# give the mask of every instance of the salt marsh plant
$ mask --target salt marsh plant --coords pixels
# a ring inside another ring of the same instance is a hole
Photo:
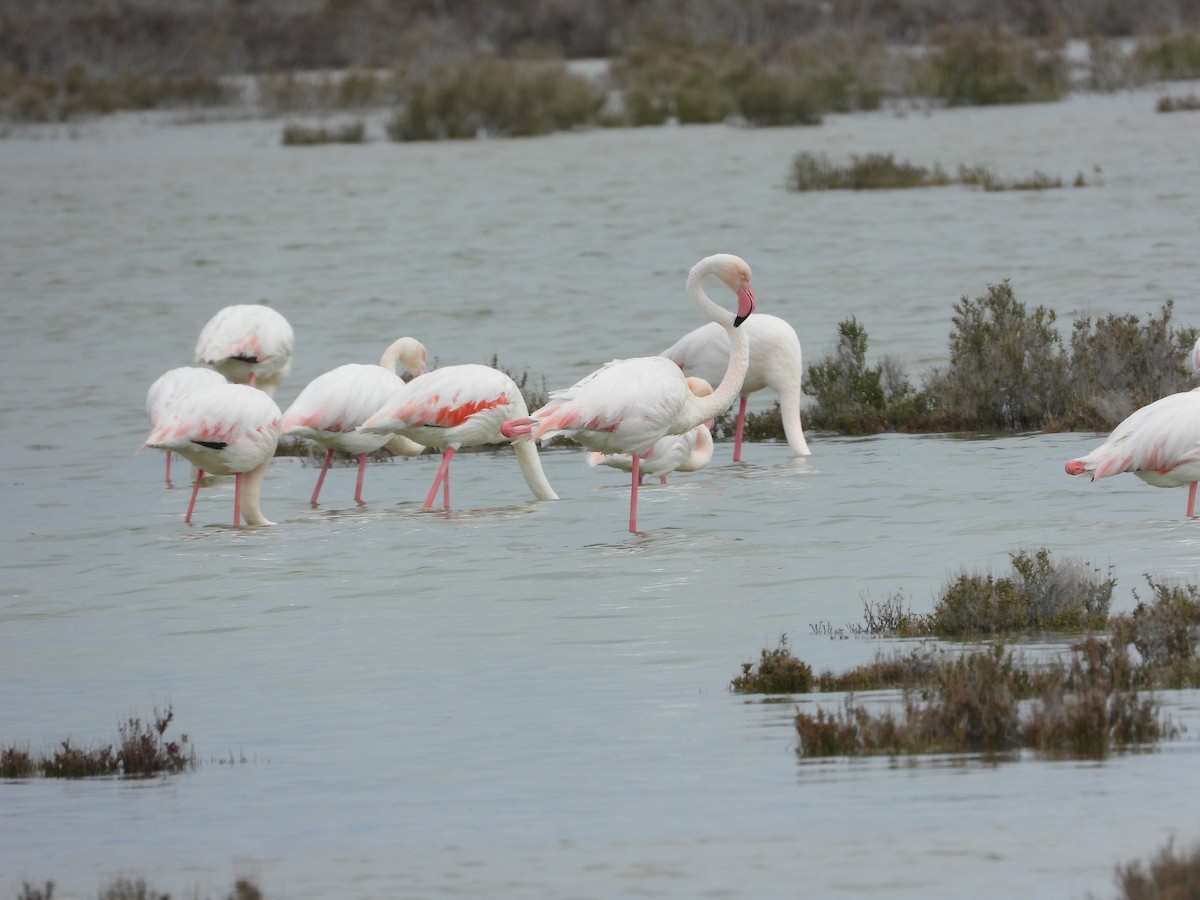
[[[793,191],[891,189],[942,186],[953,182],[939,164],[929,168],[904,161],[895,161],[893,154],[871,153],[863,155],[852,155],[848,165],[840,165],[830,160],[823,154],[800,152],[793,157],[788,182],[789,188]]]
[[[918,88],[952,106],[1007,104],[1059,100],[1067,87],[1067,65],[1061,47],[1037,43],[1003,31],[998,27],[981,24],[969,24],[964,26],[944,28],[934,35],[932,51],[924,60],[917,78]]]
[[[284,146],[315,146],[333,143],[352,144],[364,143],[366,139],[366,124],[360,121],[336,127],[316,126],[307,126],[296,124],[290,124],[283,129],[282,142]]]
[[[1141,861],[1134,861],[1117,867],[1116,880],[1120,890],[1117,900],[1173,900],[1200,897],[1200,845],[1189,851],[1178,851],[1171,841],[1144,867]]]
[[[783,693],[805,693],[812,689],[813,673],[810,666],[796,658],[789,650],[787,636],[783,634],[776,648],[762,650],[756,671],[753,663],[742,663],[742,675],[733,679],[731,686],[735,692],[776,694]]]
[[[570,73],[560,60],[513,60],[487,56],[479,58],[462,58],[433,68],[427,76],[406,82],[405,97],[388,124],[388,135],[399,141],[473,138],[479,135],[498,136],[533,136],[591,123],[605,102],[603,90],[590,79]]]
[[[117,743],[88,748],[76,744],[69,738],[62,741],[52,754],[35,757],[26,749],[12,745],[0,752],[0,778],[27,778],[36,774],[59,778],[79,778],[105,776],[140,778],[179,772],[195,766],[195,755],[186,733],[177,740],[166,739],[165,734],[174,718],[173,709],[169,704],[164,712],[154,709],[154,720],[144,722],[138,718],[131,718],[118,726],[119,739]]]

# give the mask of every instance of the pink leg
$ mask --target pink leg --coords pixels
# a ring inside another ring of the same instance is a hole
[[[660,485],[666,485],[667,483],[667,479],[665,475],[664,476],[660,476]]]
[[[1190,519],[1195,517],[1194,512],[1197,489],[1197,483],[1193,482],[1189,488],[1189,492],[1187,510],[1187,515]]]
[[[166,456],[165,475],[166,485],[168,488],[172,487],[171,476],[171,459],[172,455],[171,451],[166,451]]]
[[[636,533],[636,522],[638,491],[640,480],[639,467],[640,469],[640,457],[636,454],[632,454],[632,478],[629,523],[629,529],[630,533]]]
[[[738,462],[740,460],[745,418],[748,398],[743,395],[740,400],[735,432],[735,445],[733,461]]]
[[[243,473],[238,472],[235,476],[235,487],[234,518],[233,523],[236,528],[241,525],[241,499],[242,493]]]
[[[257,373],[253,370],[249,375],[248,381],[248,385],[252,387],[256,386],[257,377]]]
[[[431,508],[437,493],[439,485],[444,485],[444,509],[449,510],[449,495],[448,472],[451,459],[455,452],[455,448],[449,447],[443,451],[443,459],[424,505],[425,510]]]
[[[310,499],[310,506],[315,508],[318,504],[318,498],[327,472],[331,464],[334,453],[334,449],[328,449],[324,458],[323,465],[312,495]]]
[[[355,501],[359,506],[366,505],[362,499],[362,491],[365,471],[367,460],[367,453],[359,454],[358,461],[358,471],[355,495]]]
[[[185,518],[185,523],[190,524],[201,481],[204,476],[204,470],[197,470],[197,473],[191,497]]]

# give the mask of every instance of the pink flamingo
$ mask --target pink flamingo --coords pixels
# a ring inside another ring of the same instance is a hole
[[[461,447],[510,442],[510,437],[502,433],[501,426],[507,420],[528,415],[528,409],[520,389],[508,375],[490,366],[465,364],[439,368],[414,379],[365,422],[359,430],[368,434],[401,435],[419,444],[442,450],[442,461],[424,504],[426,510],[432,506],[440,485],[443,491],[443,507],[449,511],[449,465],[456,451]],[[538,500],[557,500],[557,496],[544,474],[536,448],[531,444],[518,444],[513,447],[525,481]]]
[[[701,260],[691,269],[685,285],[694,304],[731,336],[731,351],[723,377],[712,394],[699,398],[690,391],[679,365],[662,356],[613,360],[569,388],[552,392],[548,403],[526,418],[505,423],[503,433],[511,437],[545,441],[562,432],[590,450],[603,453],[628,453],[632,455],[629,531],[635,534],[640,458],[663,436],[682,434],[727,410],[742,388],[749,359],[748,339],[740,327],[755,309],[750,267],[742,258],[729,254],[717,254]],[[721,307],[706,295],[702,281],[712,274],[737,295],[737,315]]]
[[[639,464],[639,478],[658,476],[661,484],[667,484],[667,475],[677,472],[695,472],[707,466],[713,457],[714,443],[711,431],[713,419],[697,426],[683,435],[668,435],[661,438],[642,455]],[[592,451],[587,457],[589,466],[605,466],[631,473],[633,460],[630,454],[607,454]],[[706,396],[712,393],[713,389],[710,383],[698,377],[688,377],[686,381],[692,393],[698,396]]]
[[[368,454],[386,445],[397,455],[418,456],[425,448],[405,438],[387,434],[367,434],[356,429],[404,387],[405,381],[395,372],[398,362],[413,376],[424,374],[427,355],[425,347],[412,337],[403,337],[392,343],[384,353],[378,365],[347,364],[322,374],[308,384],[284,414],[281,429],[283,434],[295,435],[311,440],[326,450],[322,467],[309,503],[316,508],[325,477],[336,451],[357,455],[358,469],[354,500],[359,505],[364,505],[362,490]]]
[[[232,383],[249,384],[272,395],[290,370],[294,345],[293,328],[280,313],[263,305],[245,304],[225,307],[216,313],[200,331],[195,350],[195,363],[214,367]]]
[[[178,367],[167,371],[153,382],[147,393],[146,410],[152,429],[158,426],[171,408],[180,398],[201,388],[215,384],[225,384],[226,380],[221,374],[212,369],[199,367]],[[171,487],[171,451],[166,451],[165,478],[167,487]]]
[[[185,520],[190,523],[200,484],[206,472],[218,475],[235,475],[234,526],[240,525],[243,515],[248,526],[274,525],[260,510],[261,485],[279,439],[281,413],[274,401],[262,391],[245,385],[217,384],[197,390],[181,398],[147,437],[144,446],[175,452],[189,460],[198,470]]]
[[[1186,516],[1194,519],[1197,482],[1200,478],[1200,388],[1167,396],[1137,410],[1117,426],[1103,444],[1084,456],[1067,462],[1064,470],[1071,475],[1089,474],[1092,480],[1130,471],[1149,484],[1159,487],[1189,486]]]
[[[748,396],[769,387],[778,398],[785,435],[794,456],[809,456],[811,452],[804,437],[800,414],[802,367],[801,345],[794,328],[781,318],[766,314],[753,316],[744,326],[750,345],[750,361],[741,391],[735,431],[734,462],[740,461]],[[661,354],[677,363],[686,374],[694,374],[711,381],[719,379],[728,362],[731,347],[728,333],[718,323],[708,323],[686,334]]]

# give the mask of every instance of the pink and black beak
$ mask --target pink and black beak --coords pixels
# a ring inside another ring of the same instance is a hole
[[[740,326],[750,315],[756,309],[756,302],[752,286],[750,280],[744,280],[737,291],[738,305],[738,311],[734,321],[734,327]]]

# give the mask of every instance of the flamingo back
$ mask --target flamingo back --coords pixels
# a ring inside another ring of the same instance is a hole
[[[228,475],[251,470],[273,455],[279,438],[282,414],[272,399],[261,391],[244,385],[220,384],[200,389],[180,399],[162,421],[152,429],[144,444],[149,447],[177,452],[204,471],[219,475]]]

